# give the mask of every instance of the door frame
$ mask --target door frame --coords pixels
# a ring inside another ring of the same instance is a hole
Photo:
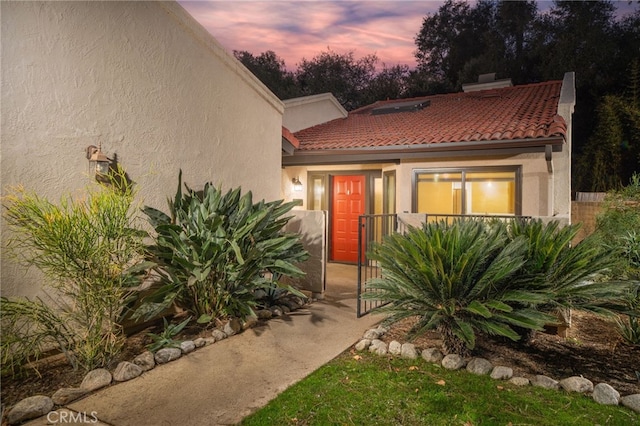
[[[325,186],[321,203],[322,209],[327,211],[327,218],[328,226],[327,233],[328,237],[327,246],[327,260],[333,262],[330,258],[330,253],[332,253],[333,243],[332,237],[333,225],[333,218],[331,213],[333,208],[333,202],[332,195],[334,182],[332,177],[337,176],[353,175],[351,176],[361,175],[365,176],[365,214],[370,214],[374,211],[375,193],[374,179],[383,177],[382,169],[375,169],[359,170],[340,170],[318,171],[307,171],[307,182],[312,182],[312,179],[322,178]],[[309,202],[313,196],[311,185],[308,185],[308,196],[307,201]]]

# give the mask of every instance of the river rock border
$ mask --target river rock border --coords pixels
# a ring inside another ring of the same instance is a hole
[[[438,348],[427,348],[421,351],[410,343],[401,343],[397,341],[391,341],[388,345],[380,339],[389,331],[386,327],[380,326],[367,330],[360,341],[355,344],[355,351],[367,351],[382,356],[389,354],[407,359],[416,359],[420,357],[426,362],[440,365],[446,369],[457,370],[464,368],[471,374],[488,375],[493,379],[507,381],[516,386],[527,386],[531,385],[551,389],[580,393],[591,396],[597,403],[605,405],[622,405],[640,414],[640,394],[634,394],[621,397],[618,391],[608,384],[600,383],[594,386],[593,382],[581,376],[574,376],[558,380],[542,375],[537,375],[531,379],[524,377],[513,377],[513,368],[506,366],[494,366],[489,360],[477,357],[465,359],[455,354],[444,355]]]
[[[209,337],[200,337],[193,340],[182,341],[179,347],[170,347],[159,349],[154,355],[151,351],[146,351],[136,356],[131,362],[127,361],[120,362],[112,372],[104,368],[100,368],[88,371],[78,388],[60,388],[51,397],[44,395],[37,395],[22,399],[6,412],[6,421],[9,426],[46,415],[56,406],[61,407],[104,387],[133,379],[154,368],[159,365],[174,361],[199,348],[213,344],[257,325],[260,320],[266,320],[279,317],[302,308],[310,301],[294,295],[279,298],[276,304],[267,309],[256,310],[254,316],[248,318],[243,322],[236,318],[232,318],[221,327],[212,330]]]

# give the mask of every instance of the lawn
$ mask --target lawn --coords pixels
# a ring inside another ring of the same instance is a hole
[[[407,360],[385,356],[381,357],[365,353],[346,352],[284,392],[262,409],[243,420],[242,425],[360,425],[368,424],[395,425],[614,425],[640,424],[640,415],[622,406],[606,406],[595,403],[589,396],[549,390],[530,386],[522,387],[461,371],[450,371],[421,359]]]

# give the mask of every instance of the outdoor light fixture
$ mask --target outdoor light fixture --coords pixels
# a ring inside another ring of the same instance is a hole
[[[111,161],[101,150],[101,142],[98,147],[91,145],[86,148],[86,156],[89,161],[90,167],[90,172],[95,172],[97,177],[101,176],[105,176],[108,174],[111,163]]]
[[[302,191],[303,187],[303,186],[300,180],[297,177],[292,179],[293,189],[297,192]]]

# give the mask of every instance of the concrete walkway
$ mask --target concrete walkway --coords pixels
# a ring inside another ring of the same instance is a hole
[[[238,423],[244,417],[262,407],[288,387],[297,382],[353,345],[366,330],[382,319],[377,316],[370,315],[356,319],[356,268],[352,266],[331,264],[327,274],[327,296],[324,300],[315,302],[307,308],[277,319],[270,320],[263,325],[198,350],[170,363],[159,366],[135,379],[108,387],[67,406],[77,418],[78,413],[86,417],[87,423],[118,426],[228,425]],[[66,411],[62,408],[62,412],[49,415],[50,424],[45,417],[32,421],[27,425],[42,425],[60,423]]]

